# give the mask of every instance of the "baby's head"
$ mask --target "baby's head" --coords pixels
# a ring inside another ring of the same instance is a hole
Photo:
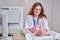
[[[47,31],[46,28],[42,27],[41,29],[40,27],[39,34],[41,36],[47,35],[46,34]]]

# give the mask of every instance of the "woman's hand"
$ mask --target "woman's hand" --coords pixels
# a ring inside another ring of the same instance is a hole
[[[38,35],[39,28],[37,24],[36,26],[26,30],[31,34],[35,36]]]
[[[46,32],[47,37],[48,36],[52,36],[52,33],[48,32]]]
[[[35,36],[37,31],[31,32],[30,29],[27,29],[27,32],[31,34],[33,36]]]

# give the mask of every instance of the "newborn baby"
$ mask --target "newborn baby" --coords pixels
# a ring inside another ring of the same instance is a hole
[[[47,32],[47,29],[43,27],[43,26],[39,28],[39,26],[37,24],[36,26],[28,30],[30,30],[33,34],[34,32],[35,36],[50,36],[50,34],[51,33]]]

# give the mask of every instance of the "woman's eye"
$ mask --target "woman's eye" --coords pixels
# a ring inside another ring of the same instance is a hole
[[[40,8],[39,10],[41,10]]]
[[[35,10],[37,10],[36,8]]]
[[[37,10],[42,10],[40,9],[34,9]]]

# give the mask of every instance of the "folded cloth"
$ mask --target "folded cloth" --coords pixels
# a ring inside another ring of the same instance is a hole
[[[25,35],[26,39],[27,40],[38,40],[36,39],[41,40],[54,40],[53,37],[54,36],[32,36],[32,35],[28,33]]]

